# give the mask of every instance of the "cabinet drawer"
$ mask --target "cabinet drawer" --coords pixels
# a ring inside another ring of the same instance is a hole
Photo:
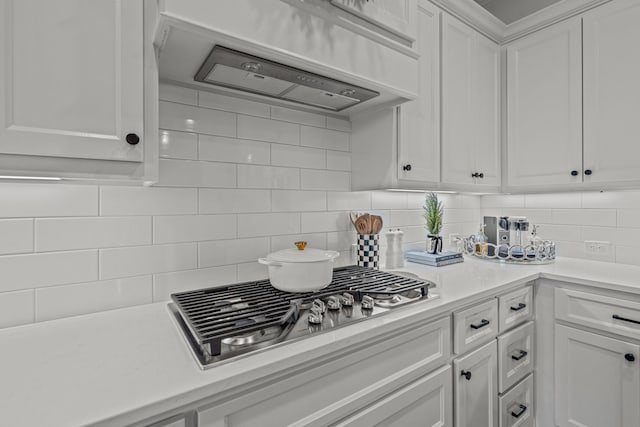
[[[452,426],[452,401],[451,368],[448,364],[439,370],[408,385],[394,392],[367,408],[336,424],[335,427],[369,427],[374,425],[379,426],[420,426],[429,427]]]
[[[533,426],[533,416],[534,412],[533,403],[533,375],[529,375],[511,390],[507,393],[499,398],[500,427],[518,427]]]
[[[459,354],[464,353],[470,349],[476,347],[489,341],[497,336],[498,328],[498,309],[496,300],[494,299],[465,310],[454,313],[454,353]]]
[[[323,426],[340,420],[370,405],[403,386],[445,364],[450,357],[450,320],[449,317],[407,329],[406,332],[398,331],[394,334],[330,359],[291,369],[291,374],[274,381],[268,386],[256,387],[227,402],[204,407],[198,410],[198,427],[252,427],[258,425],[272,425],[277,418],[277,425],[298,426]]]
[[[503,393],[527,375],[532,372],[534,364],[533,358],[534,330],[534,322],[529,322],[511,331],[498,337],[498,356],[499,376],[498,378],[499,392]]]
[[[499,311],[499,331],[501,333],[521,323],[532,320],[533,316],[533,306],[532,308],[533,295],[531,286],[527,286],[526,288],[517,290],[498,297]]]
[[[640,340],[640,303],[617,298],[560,288],[555,288],[555,318],[582,326],[586,326]]]

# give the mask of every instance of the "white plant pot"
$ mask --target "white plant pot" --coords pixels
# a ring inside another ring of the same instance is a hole
[[[295,249],[286,249],[272,253],[263,258],[258,259],[259,264],[268,265],[269,278],[272,286],[280,290],[290,292],[308,292],[323,289],[331,283],[333,274],[334,261],[340,254],[335,251],[308,249],[301,250]]]

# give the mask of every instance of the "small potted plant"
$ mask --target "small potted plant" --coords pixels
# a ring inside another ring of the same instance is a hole
[[[428,232],[427,241],[427,252],[435,254],[442,252],[442,238],[440,234],[442,228],[443,214],[443,207],[442,202],[439,201],[436,193],[431,192],[426,194],[424,209],[424,216],[426,223],[426,228]]]

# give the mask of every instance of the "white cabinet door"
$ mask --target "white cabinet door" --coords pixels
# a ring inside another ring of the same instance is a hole
[[[335,425],[342,427],[412,427],[416,426],[433,427],[449,427],[453,425],[452,412],[451,367],[447,366],[394,392],[362,411]]]
[[[618,0],[594,9],[583,17],[584,44],[584,169],[593,172],[583,178],[587,183],[640,181],[640,145],[639,141],[640,129],[640,50],[637,45],[640,38],[640,3],[636,0]]]
[[[440,178],[440,63],[439,59],[440,17],[440,11],[425,0],[420,0],[418,7],[418,32],[417,49],[420,54],[419,65],[419,96],[417,100],[406,103],[399,107],[398,158],[398,179],[425,182],[439,182]]]
[[[416,36],[416,22],[415,20],[416,0],[386,0],[366,1],[340,0],[331,0],[331,3],[343,9],[364,20],[372,23],[404,39],[411,41],[415,40]]]
[[[640,416],[640,346],[623,341],[563,326],[557,325],[555,331],[556,415],[556,422],[559,427],[637,427]]]
[[[107,0],[82,1],[78,0],[7,0],[0,3],[0,153],[9,154],[114,160],[138,162],[143,161],[143,1]],[[126,142],[126,134],[135,134],[141,142],[135,146]]]
[[[500,156],[499,113],[499,47],[494,43],[463,23],[448,15],[443,14],[442,25],[442,168],[442,183],[461,185],[475,184],[499,186],[499,160]]]
[[[582,144],[581,23],[578,17],[542,30],[509,44],[506,49],[507,59],[507,187],[530,186],[550,186],[582,183]]]
[[[454,368],[455,410],[455,427],[494,427],[498,425],[497,410],[497,350],[496,341],[494,340],[467,355],[454,360],[453,364]]]

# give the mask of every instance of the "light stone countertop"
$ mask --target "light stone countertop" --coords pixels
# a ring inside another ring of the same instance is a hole
[[[640,293],[640,267],[565,258],[545,266],[508,265],[465,257],[464,263],[437,268],[408,263],[403,270],[435,282],[439,299],[415,303],[374,318],[305,339],[276,346],[270,349],[228,361],[205,372],[198,367],[168,310],[166,302],[80,316],[0,330],[0,425],[23,426],[68,426],[92,424],[122,426],[216,395],[261,379],[306,361],[344,348],[352,343],[421,319],[442,315],[484,297],[490,297],[539,278],[546,278],[613,290]]]

